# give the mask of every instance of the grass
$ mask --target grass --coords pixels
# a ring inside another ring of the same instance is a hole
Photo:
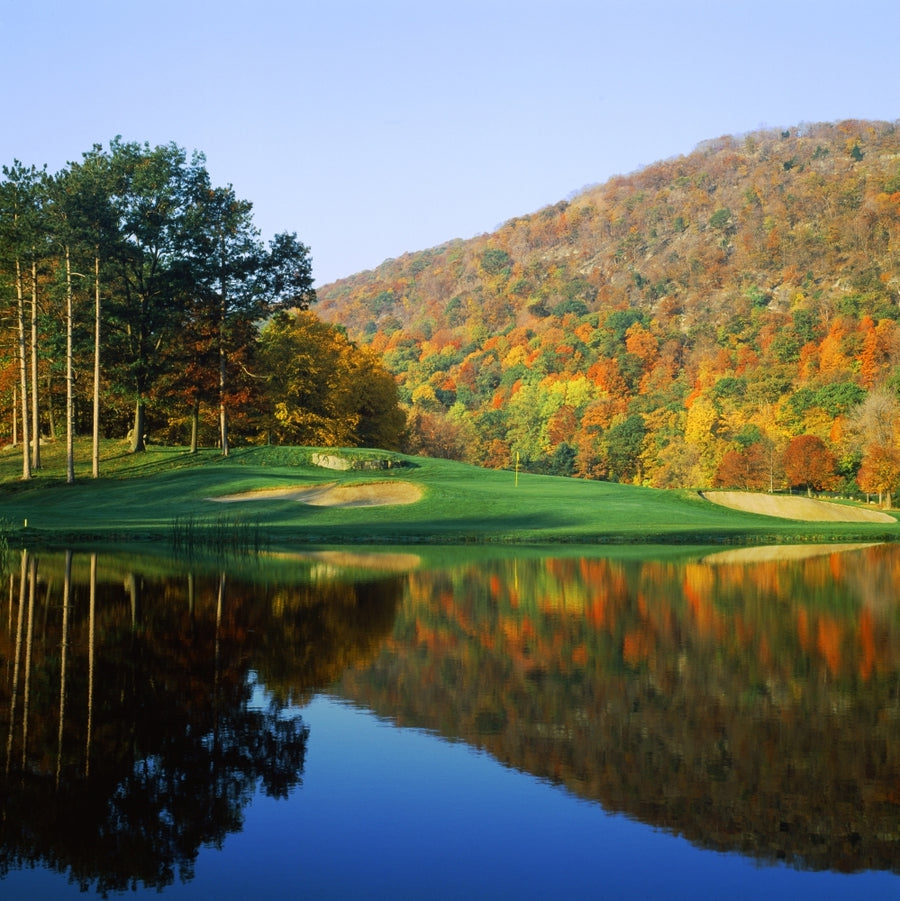
[[[89,444],[78,442],[75,485],[64,483],[64,447],[52,443],[43,448],[44,466],[29,483],[21,480],[21,452],[15,449],[0,450],[0,516],[7,524],[4,535],[12,545],[73,546],[113,542],[135,542],[210,548],[230,546],[235,550],[274,549],[326,544],[733,544],[897,540],[900,530],[895,524],[801,523],[734,511],[704,501],[696,492],[654,489],[519,473],[486,470],[454,462],[356,450],[347,453],[360,461],[391,459],[397,467],[379,471],[335,471],[312,466],[308,448],[238,447],[227,459],[210,449],[191,456],[184,448],[151,447],[145,454],[130,455],[122,442],[105,443],[99,480],[90,478]],[[290,499],[250,501],[224,507],[208,498],[256,489],[322,483],[354,484],[389,480],[413,481],[424,489],[424,497],[416,504],[373,507],[313,507]]]

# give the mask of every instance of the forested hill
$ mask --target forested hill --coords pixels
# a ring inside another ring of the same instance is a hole
[[[875,443],[886,454],[896,453],[893,425],[900,370],[900,133],[897,123],[849,121],[764,131],[706,141],[692,152],[610,180],[533,214],[511,219],[493,233],[411,254],[319,289],[318,314],[346,327],[352,339],[373,345],[398,380],[419,450],[504,467],[516,460],[533,469],[665,486],[700,486],[744,481],[746,487],[784,477],[775,462],[792,439],[810,434],[821,441],[846,485],[855,481]]]

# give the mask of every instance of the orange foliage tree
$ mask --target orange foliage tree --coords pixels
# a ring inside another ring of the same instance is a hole
[[[830,452],[821,439],[813,435],[805,434],[792,438],[783,456],[782,463],[790,486],[804,486],[807,490],[807,494],[811,496],[813,490],[820,491],[833,487],[835,480],[836,461],[834,455]]]
[[[768,453],[762,443],[756,442],[741,450],[730,450],[725,453],[713,478],[713,487],[734,488],[749,490],[758,490],[768,487],[770,482],[770,470]]]
[[[867,447],[857,478],[859,488],[868,494],[877,494],[879,498],[879,503],[890,509],[892,504],[892,495],[900,483],[900,453],[894,448],[878,444],[874,444]]]

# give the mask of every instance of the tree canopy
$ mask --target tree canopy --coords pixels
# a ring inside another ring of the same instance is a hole
[[[392,378],[382,371],[371,351],[359,349],[335,328],[304,312],[306,328],[317,328],[318,356],[336,347],[328,379],[272,397],[267,392],[281,390],[280,376],[258,368],[278,356],[271,347],[277,326],[263,343],[260,329],[276,311],[306,310],[316,301],[310,251],[292,232],[280,233],[265,243],[254,223],[252,202],[239,198],[231,185],[213,184],[202,153],[189,154],[175,143],[154,146],[115,139],[105,148],[99,144],[56,174],[17,162],[3,168],[0,193],[0,326],[7,331],[0,352],[0,402],[7,412],[0,427],[15,442],[22,441],[24,478],[40,465],[40,438],[56,438],[64,408],[67,438],[93,427],[95,449],[100,437],[130,437],[130,450],[141,452],[148,437],[179,443],[216,443],[226,455],[233,436],[246,441],[311,434],[286,425],[316,418],[321,406],[331,409],[330,426],[314,431],[320,443],[378,441],[397,447],[403,426]],[[264,411],[279,409],[278,430]]]

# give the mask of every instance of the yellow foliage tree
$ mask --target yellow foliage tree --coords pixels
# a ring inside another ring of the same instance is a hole
[[[715,434],[715,429],[718,424],[719,416],[712,402],[701,396],[691,406],[687,413],[685,428],[685,443],[696,452],[704,485],[709,485],[720,458],[720,443]]]
[[[277,314],[267,323],[260,335],[260,363],[267,376],[267,391],[271,412],[268,424],[269,436],[285,442],[309,446],[378,446],[384,449],[399,449],[406,418],[399,408],[395,382],[373,351],[356,347],[341,330],[320,320],[308,310]]]

